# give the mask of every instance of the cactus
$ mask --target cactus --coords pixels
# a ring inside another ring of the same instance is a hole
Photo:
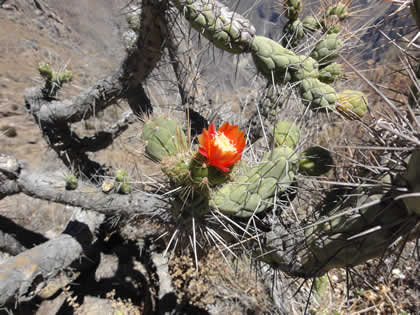
[[[211,204],[220,211],[226,214],[238,217],[248,217],[261,212],[272,206],[276,194],[279,195],[287,190],[293,182],[295,174],[297,170],[297,159],[292,149],[285,147],[279,147],[265,154],[261,162],[249,169],[245,167],[233,178],[231,182],[226,184],[211,194]]]
[[[64,83],[68,83],[72,81],[72,72],[66,70],[62,73],[53,71],[50,65],[45,63],[40,63],[38,67],[38,71],[45,81],[45,85],[43,89],[43,92],[46,97],[54,97],[57,93],[59,89],[61,89]]]
[[[359,91],[349,90],[343,90],[338,96],[337,105],[336,107],[338,111],[348,119],[353,119],[354,115],[357,118],[362,118],[366,114],[368,102],[367,99],[363,93]]]
[[[281,146],[287,146],[293,149],[297,146],[300,140],[300,131],[298,127],[292,122],[284,121],[280,121],[276,126],[274,131],[275,135],[276,145]]]
[[[167,120],[159,118],[151,121],[144,126],[141,137],[146,143],[145,152],[147,156],[156,161],[160,161],[168,157],[173,156],[186,150],[187,145],[185,136],[180,126],[174,120]]]
[[[343,44],[340,38],[339,34],[334,33],[328,34],[317,43],[310,56],[319,62],[324,64],[328,64],[334,61],[337,57],[341,48],[342,48]]]
[[[333,159],[328,151],[319,147],[312,147],[301,153],[299,142],[299,130],[290,122],[278,122],[283,100],[279,95],[276,87],[284,86],[296,88],[301,97],[300,101],[312,110],[337,111],[349,119],[361,118],[367,111],[368,100],[362,92],[349,90],[336,91],[333,85],[342,75],[343,69],[335,60],[343,45],[339,32],[341,21],[350,14],[347,4],[337,3],[330,7],[319,17],[306,16],[299,20],[302,5],[300,1],[285,1],[289,21],[284,31],[290,35],[284,46],[266,37],[256,35],[254,30],[243,17],[239,16],[236,22],[234,14],[214,0],[176,0],[175,5],[191,25],[219,48],[234,54],[250,53],[258,73],[267,80],[267,89],[262,103],[261,118],[272,127],[276,125],[272,139],[278,144],[272,151],[265,153],[261,161],[251,167],[244,161],[233,166],[221,168],[210,164],[206,155],[188,151],[181,132],[173,126],[171,132],[158,130],[154,127],[145,127],[146,153],[160,163],[164,172],[169,177],[174,192],[178,189],[172,211],[178,217],[187,218],[192,215],[205,216],[210,211],[220,212],[236,222],[244,222],[241,218],[252,218],[256,213],[260,217],[268,216],[269,211],[280,198],[286,205],[294,198],[291,189],[301,179],[308,179],[300,175],[319,176],[328,172],[333,164]],[[374,195],[364,195],[362,190],[357,189],[346,200],[337,194],[334,198],[337,207],[331,209],[330,201],[324,200],[326,207],[318,207],[314,215],[314,223],[305,222],[306,226],[294,233],[292,239],[288,239],[290,234],[282,224],[274,223],[267,233],[260,233],[265,245],[253,250],[257,258],[292,275],[304,277],[320,277],[331,268],[356,265],[380,254],[400,236],[405,235],[419,220],[419,198],[415,195],[395,200],[402,193],[391,190]],[[419,193],[417,168],[419,157],[414,153],[408,165],[408,172],[403,176],[404,188],[413,193]],[[311,47],[310,56],[297,54],[292,50],[309,32],[316,41]],[[168,124],[162,120],[159,124],[163,128]],[[181,134],[169,141],[169,135]]]
[[[189,0],[175,0],[173,4],[184,14],[186,19],[190,22],[192,27],[209,40],[217,47],[226,51],[237,54],[247,52],[249,48],[250,42],[255,33],[255,29],[250,25],[249,21],[243,18],[237,13],[233,13],[226,7],[220,3],[206,0],[193,1]]]
[[[118,185],[117,189],[119,193],[124,194],[130,194],[131,192],[131,185],[129,181],[129,176],[127,171],[123,169],[118,169],[115,174],[115,180]]]
[[[331,168],[334,162],[329,151],[318,146],[308,148],[305,152],[302,153],[299,162],[299,172],[311,176],[319,176],[328,172]]]
[[[341,65],[336,63],[337,62],[333,62],[326,66],[321,68],[319,71],[319,80],[324,83],[330,84],[335,82],[336,80],[340,79],[343,74],[343,70]]]
[[[65,186],[66,190],[73,190],[77,189],[78,185],[78,181],[76,177],[73,175],[68,175],[70,176],[66,176],[65,181]]]

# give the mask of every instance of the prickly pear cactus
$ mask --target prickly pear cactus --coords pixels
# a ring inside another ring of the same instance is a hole
[[[279,147],[265,154],[261,162],[249,169],[244,167],[232,180],[231,182],[224,185],[219,189],[210,194],[211,205],[223,213],[239,217],[248,217],[272,207],[275,195],[279,196],[288,189],[293,182],[297,169],[297,158],[292,149],[287,147]]]

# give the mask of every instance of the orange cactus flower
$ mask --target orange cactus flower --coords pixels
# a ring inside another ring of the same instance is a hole
[[[244,132],[240,131],[237,125],[231,125],[226,122],[216,131],[213,123],[210,124],[208,131],[204,128],[202,134],[198,138],[200,144],[199,153],[205,157],[206,157],[208,165],[216,167],[224,172],[228,172],[230,166],[231,166],[241,159],[243,150],[245,146]]]

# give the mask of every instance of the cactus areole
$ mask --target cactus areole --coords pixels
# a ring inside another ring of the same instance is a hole
[[[198,138],[200,144],[199,153],[206,158],[206,163],[217,168],[223,172],[229,172],[231,166],[241,159],[243,150],[245,146],[244,132],[240,131],[237,125],[231,125],[226,122],[216,131],[214,124],[210,124],[209,129],[203,129],[203,133]]]

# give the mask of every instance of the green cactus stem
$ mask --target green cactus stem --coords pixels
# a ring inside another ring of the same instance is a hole
[[[277,122],[274,133],[275,135],[276,145],[281,146],[286,146],[293,149],[297,146],[300,140],[300,131],[298,127],[297,127],[295,123],[287,121],[282,121],[278,123]]]
[[[249,217],[256,213],[260,213],[269,208],[272,207],[276,194],[279,195],[287,190],[293,182],[297,168],[297,159],[292,149],[287,147],[279,147],[265,154],[261,162],[252,168],[242,167],[238,174],[232,178],[232,181],[221,186],[221,188],[210,193],[210,204],[215,208],[225,214],[240,217]]]
[[[338,97],[336,105],[336,109],[344,116],[349,119],[361,118],[367,113],[368,101],[366,97],[363,92],[352,90],[345,90],[338,94]]]
[[[192,27],[214,44],[217,47],[234,54],[244,53],[248,51],[251,41],[255,34],[255,29],[248,20],[242,17],[239,13],[230,11],[230,9],[217,1],[207,0],[199,0],[195,1],[187,0],[174,0],[174,4],[190,23]]]
[[[339,54],[341,48],[342,48],[343,44],[340,38],[339,34],[334,33],[328,34],[323,37],[316,45],[311,54],[311,57],[318,61],[320,63],[324,64],[328,64],[332,62],[336,59]]]
[[[304,152],[303,152],[299,161],[299,172],[306,175],[311,176],[319,176],[324,174],[328,172],[332,167],[334,163],[329,151],[319,146],[314,146],[316,147],[311,147]]]
[[[156,118],[146,123],[144,126],[141,137],[146,143],[145,152],[148,157],[157,162],[163,160],[163,159],[186,151],[188,147],[185,135],[182,129],[176,121],[160,118]]]
[[[324,83],[330,84],[341,78],[343,74],[343,70],[341,65],[335,62],[332,63],[322,68],[319,70],[319,80]]]
[[[327,218],[319,223],[304,230],[304,235],[294,235],[291,242],[285,242],[284,237],[291,238],[278,227],[267,234],[267,242],[265,248],[265,253],[258,253],[261,260],[294,276],[308,278],[321,276],[333,268],[351,267],[363,263],[372,258],[381,256],[391,244],[401,236],[405,235],[418,223],[418,217],[410,215],[404,204],[401,200],[396,200],[388,194],[384,195],[366,196],[358,193],[359,197],[354,197],[348,206],[341,207],[328,213],[331,219]],[[374,206],[360,207],[375,202]],[[351,212],[350,209],[359,209]]]

